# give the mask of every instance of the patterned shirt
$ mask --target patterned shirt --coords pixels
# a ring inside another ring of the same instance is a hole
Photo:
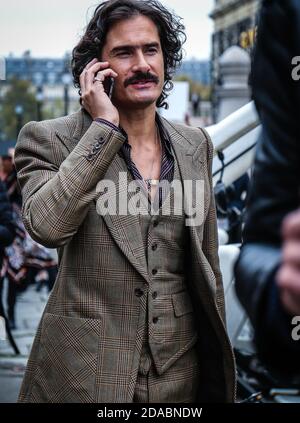
[[[156,115],[156,122],[159,132],[161,141],[162,149],[161,169],[160,173],[160,177],[159,181],[167,180],[170,184],[173,180],[174,174],[174,157],[171,148],[171,143],[169,135],[163,126],[161,119],[157,113]],[[131,173],[132,177],[136,180],[143,181],[143,178],[135,164],[132,160],[131,155],[131,146],[128,141],[128,137],[126,133],[122,127],[117,127],[113,124],[105,120],[98,118],[94,119],[99,123],[103,123],[107,124],[114,129],[122,132],[126,139],[124,143],[119,152],[119,153],[124,160],[126,164],[127,168]],[[159,196],[159,207],[161,207],[163,200],[162,192],[159,188],[158,192]],[[148,199],[151,204],[151,198],[148,194]]]
[[[162,146],[162,154],[161,167],[160,180],[167,180],[171,183],[173,179],[174,171],[174,158],[171,149],[171,143],[168,135],[164,129],[160,119],[157,114],[156,121],[160,135],[161,142]],[[126,137],[126,140],[121,149],[123,156],[127,166],[131,173],[134,179],[143,179],[139,171],[134,163],[131,158],[131,146],[128,141],[127,135],[124,130],[123,132]]]

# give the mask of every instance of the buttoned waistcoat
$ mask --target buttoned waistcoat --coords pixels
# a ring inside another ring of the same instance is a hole
[[[145,328],[140,367],[139,371],[146,374],[153,362],[157,373],[161,374],[166,371],[191,348],[195,345],[197,338],[195,316],[187,284],[188,269],[186,265],[186,252],[188,255],[189,245],[186,234],[185,217],[183,212],[184,198],[181,194],[184,190],[176,156],[174,154],[174,172],[172,184],[162,182],[157,191],[156,196],[152,203],[145,204],[148,208],[147,213],[138,214],[139,219],[149,277],[149,284],[138,292],[146,296]],[[159,197],[161,191],[162,203],[158,209],[157,201]],[[190,376],[190,361],[186,371]]]
[[[148,287],[150,282],[138,216],[126,213],[99,213],[98,204],[104,194],[97,189],[99,181],[115,182],[115,188],[106,193],[107,200],[124,199],[129,189],[123,178],[119,183],[120,172],[124,172],[122,159],[118,153],[125,139],[124,135],[104,124],[93,122],[88,114],[82,109],[70,116],[41,122],[30,122],[23,127],[18,138],[15,154],[15,162],[23,199],[23,221],[32,238],[46,246],[58,249],[59,267],[57,278],[41,319],[31,351],[18,402],[132,402],[142,346],[142,336],[145,324],[146,297],[137,295],[141,286]],[[217,252],[217,231],[211,174],[213,147],[206,131],[162,121],[169,134],[183,181],[202,181],[202,197],[203,217],[200,223],[188,225],[189,254],[187,258],[189,272],[187,286],[194,305],[197,330],[201,335],[197,343],[201,368],[201,387],[198,400],[206,402],[233,402],[235,395],[235,367],[233,354],[225,326],[224,296]],[[189,313],[188,309],[180,316],[170,314],[169,318],[182,319],[183,324]]]

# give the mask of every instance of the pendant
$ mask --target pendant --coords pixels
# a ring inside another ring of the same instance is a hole
[[[149,191],[151,188],[151,186],[155,186],[158,185],[159,181],[158,179],[144,179],[144,180],[147,185]]]

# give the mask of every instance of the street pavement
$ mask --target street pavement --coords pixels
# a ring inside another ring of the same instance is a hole
[[[46,287],[42,288],[41,292],[36,292],[35,285],[29,285],[26,291],[18,295],[16,307],[16,329],[12,331],[13,336],[21,354],[17,356],[10,345],[8,340],[0,340],[0,403],[15,403],[17,399],[24,372],[35,334],[40,319],[48,298]],[[4,294],[3,298],[6,298],[6,293],[4,289]]]

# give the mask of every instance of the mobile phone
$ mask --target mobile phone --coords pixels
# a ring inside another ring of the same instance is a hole
[[[104,89],[109,98],[111,99],[112,97],[114,86],[114,78],[110,77],[106,77],[104,81]]]

